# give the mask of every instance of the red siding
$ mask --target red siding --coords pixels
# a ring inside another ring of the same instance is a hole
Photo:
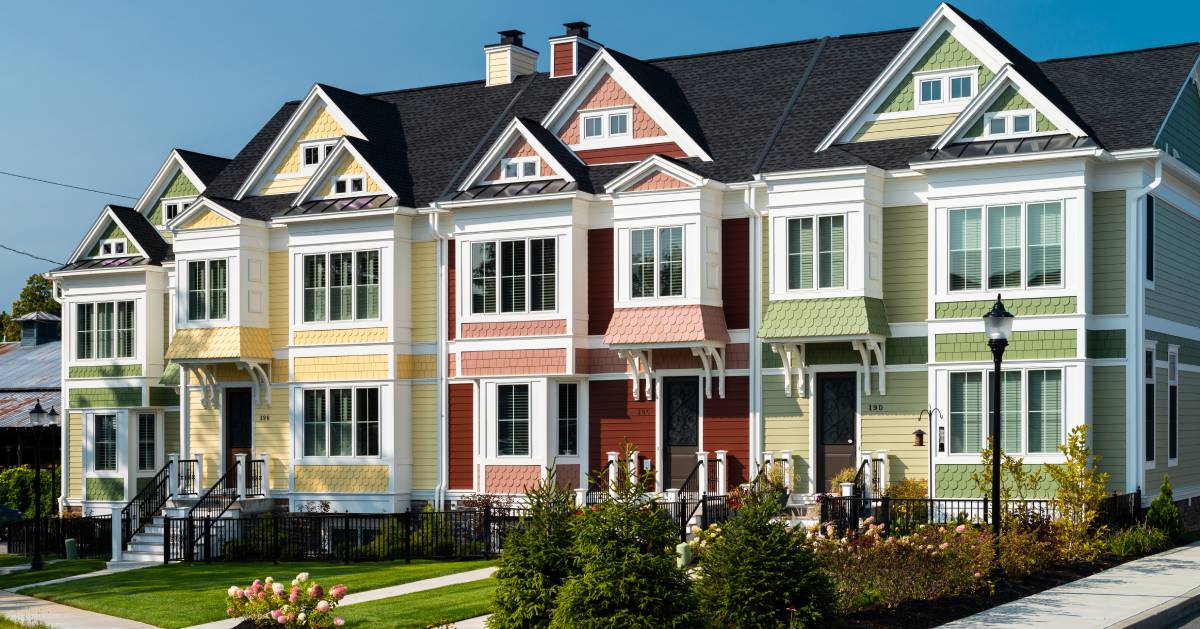
[[[588,285],[588,335],[601,335],[605,333],[613,314],[613,281],[614,277],[613,266],[613,230],[609,228],[588,230],[588,265],[587,269]]]
[[[654,154],[659,154],[670,157],[681,158],[686,157],[686,153],[676,144],[672,142],[658,143],[599,149],[581,150],[575,154],[588,165],[638,162]]]
[[[704,428],[703,433],[704,449],[710,453],[710,458],[715,458],[715,450],[727,450],[729,467],[726,480],[732,485],[748,481],[747,474],[749,467],[749,378],[745,376],[726,377],[726,394],[723,400],[717,394],[717,381],[713,380],[713,399],[703,399]]]
[[[448,425],[449,437],[449,489],[474,489],[473,432],[473,383],[449,384],[449,420]]]
[[[552,77],[564,77],[574,75],[573,60],[573,44],[570,42],[554,43],[552,50]]]
[[[641,452],[640,459],[653,459],[656,445],[655,438],[655,402],[643,399],[638,401],[632,400],[632,385],[627,379],[617,380],[591,381],[589,385],[589,432],[590,460],[589,471],[601,468],[607,460],[607,452],[613,451],[620,452],[626,438]]]
[[[452,239],[447,241],[447,245],[446,249],[448,258],[447,265],[447,332],[448,340],[454,341],[456,337],[456,262],[457,256],[456,241]]]
[[[584,43],[579,42],[576,47],[578,59],[577,67],[580,71],[587,65],[596,53],[596,49]]]
[[[749,329],[750,271],[749,218],[722,220],[722,299],[727,329]]]

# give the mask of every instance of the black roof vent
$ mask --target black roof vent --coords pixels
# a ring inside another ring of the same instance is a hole
[[[589,37],[588,31],[590,24],[580,21],[563,23],[567,30],[565,34],[568,36],[577,36],[585,38]]]
[[[512,29],[500,31],[497,33],[501,36],[500,43],[502,45],[510,45],[523,46],[523,38],[524,32],[519,30]]]

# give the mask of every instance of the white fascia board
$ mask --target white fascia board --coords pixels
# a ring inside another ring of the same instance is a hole
[[[176,149],[172,149],[168,156],[160,167],[150,184],[134,204],[134,209],[144,215],[151,205],[159,196],[175,172],[174,167],[178,167],[187,177],[201,195],[204,191],[206,186],[178,153]]]
[[[305,98],[293,113],[284,127],[275,137],[270,146],[234,196],[234,200],[241,200],[250,192],[285,145],[298,128],[301,122],[306,119],[318,98],[347,134],[366,140],[364,135],[321,89],[319,84],[314,84]]]
[[[120,221],[112,210],[110,205],[106,205],[100,215],[73,252],[69,260],[70,264],[82,258],[87,249],[88,244],[94,241],[99,235],[103,227],[106,223],[106,219],[111,221],[120,227],[125,233],[127,238],[137,243],[142,251],[137,254],[144,258],[148,258],[144,252],[145,247],[133,237],[131,231],[124,223]]]
[[[301,215],[272,218],[271,225],[283,225],[293,223],[322,221],[338,219],[346,219],[397,214],[415,216],[415,210],[394,205],[381,208],[308,215]]]
[[[1100,158],[1104,153],[1103,149],[1088,147],[1068,150],[1005,155],[920,162],[911,162],[911,169],[921,173],[934,170],[966,166],[978,166],[998,164],[1006,164],[1035,161],[1043,161],[1057,159],[1088,157]]]
[[[293,208],[311,199],[319,187],[321,182],[333,171],[335,165],[344,153],[349,153],[383,189],[393,197],[397,195],[375,169],[347,139],[344,135],[338,141],[334,148],[313,173],[296,197],[292,204]]]
[[[811,169],[791,171],[784,171],[760,174],[755,176],[757,180],[768,183],[785,180],[804,179],[813,179],[831,177],[858,176],[874,173],[882,175],[884,171],[874,166],[868,165],[864,166],[858,166]]]
[[[944,21],[948,22],[954,37],[978,56],[980,51],[985,52],[982,56],[994,61],[995,65],[988,68],[992,70],[1010,61],[960,17],[957,12],[942,2],[919,29],[816,148],[814,152],[820,152],[827,149],[848,133],[853,125],[866,113],[868,108],[894,83],[899,72],[906,67],[927,44],[932,42],[931,38]]]
[[[644,176],[656,170],[664,171],[669,175],[692,186],[701,186],[705,184],[707,179],[680,165],[656,155],[651,155],[628,169],[605,184],[604,189],[608,192],[620,192],[622,188],[638,181]]]
[[[47,277],[51,277],[57,279],[94,275],[106,275],[145,272],[162,268],[157,266],[145,265],[137,265],[139,266],[85,269],[61,271],[51,271],[46,273]]]
[[[457,190],[463,191],[480,182],[488,171],[489,165],[496,163],[501,157],[506,149],[519,134],[527,143],[534,147],[540,158],[546,160],[557,174],[564,179],[571,182],[576,182],[575,178],[571,176],[562,163],[558,161],[542,142],[537,139],[518,118],[514,117],[488,151],[478,162]]]
[[[237,225],[241,224],[244,219],[239,215],[227,209],[211,199],[204,197],[200,197],[197,201],[193,203],[182,213],[177,216],[166,225],[167,229],[174,233],[188,219],[198,213],[203,209],[208,209],[217,213]]]
[[[1010,65],[1005,65],[984,90],[976,96],[943,133],[933,145],[933,149],[940,150],[964,133],[975,117],[984,114],[986,108],[1008,87],[1014,87],[1021,96],[1030,102],[1036,111],[1044,115],[1061,130],[1071,133],[1075,138],[1088,136],[1074,121],[1056,106]]]

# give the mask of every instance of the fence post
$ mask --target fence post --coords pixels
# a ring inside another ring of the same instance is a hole
[[[182,520],[183,524],[183,539],[181,539],[181,545],[183,557],[189,561],[194,561],[195,557],[195,543],[196,539],[194,535],[194,518],[187,517]]]
[[[403,513],[404,549],[404,558],[406,564],[411,563],[412,555],[412,513],[411,509]]]
[[[726,495],[728,488],[728,476],[727,467],[728,463],[727,450],[716,450],[715,452],[718,463],[717,470],[717,495]]]
[[[179,453],[172,453],[168,455],[169,460],[168,475],[168,496],[173,497],[178,496],[179,486],[178,478],[179,466]]]
[[[350,564],[350,545],[349,541],[351,536],[350,531],[350,518],[349,511],[346,511],[343,517],[345,534],[343,558],[343,563]]]
[[[639,460],[640,452],[637,450],[633,450],[630,454],[630,459],[626,462],[627,466],[629,480],[632,486],[637,487],[638,485],[639,473]]]
[[[264,498],[271,498],[270,485],[270,473],[269,460],[266,452],[259,452],[259,458],[262,462],[261,470],[260,489],[262,492]]]
[[[164,565],[168,565],[171,555],[171,529],[171,518],[164,516],[163,521],[163,559]]]
[[[611,452],[607,452],[609,477],[609,494],[615,496],[619,478],[618,463],[618,453],[610,451]]]
[[[824,524],[829,522],[829,502],[830,498],[824,498],[826,499],[821,499],[819,503],[820,509],[820,523]]]
[[[235,473],[238,500],[244,502],[246,498],[247,475],[249,471],[246,462],[248,456],[244,453],[237,453],[235,457],[237,469]]]
[[[202,489],[205,482],[204,457],[203,452],[193,452],[193,458],[196,462],[195,470],[193,491],[199,496],[203,493]]]
[[[985,497],[983,501],[983,520],[985,524],[990,524],[989,513],[989,500]]]
[[[211,518],[205,517],[203,523],[204,529],[203,533],[204,549],[204,561],[207,563],[211,561],[212,554],[211,547]]]
[[[483,509],[483,535],[484,553],[485,559],[491,559],[492,552],[491,545],[492,541],[491,530],[491,508],[485,505]]]
[[[708,451],[699,451],[696,453],[699,464],[698,475],[698,494],[701,498],[706,495],[708,490]]]
[[[117,562],[122,561],[123,545],[123,521],[121,518],[121,512],[124,506],[116,506],[111,509],[112,526],[111,527],[112,561]]]
[[[1139,484],[1135,490],[1135,496],[1132,513],[1135,523],[1141,519],[1142,513],[1142,491]]]

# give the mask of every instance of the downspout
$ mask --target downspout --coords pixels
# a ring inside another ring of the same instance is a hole
[[[435,363],[437,371],[436,399],[437,427],[435,445],[437,452],[437,483],[434,489],[434,501],[440,509],[444,503],[448,482],[448,396],[447,370],[448,332],[446,328],[446,292],[448,284],[447,267],[447,246],[448,236],[442,233],[440,226],[440,216],[443,210],[435,203],[433,207],[435,211],[428,215],[431,231],[437,243],[436,253],[437,259],[436,303],[435,314],[436,320],[435,331],[437,338],[437,357]]]
[[[69,398],[65,394],[65,389],[61,384],[66,381],[67,372],[67,360],[62,360],[60,367],[60,406],[63,406],[60,418],[60,446],[59,469],[60,481],[57,499],[59,514],[63,514],[68,486],[68,465],[63,463],[70,454],[68,449],[70,424],[69,417],[65,404]],[[58,294],[57,280],[53,278],[51,273],[43,274],[51,283],[51,298],[60,305],[60,312],[64,315],[60,319],[60,339],[64,336],[62,331],[67,313],[62,307],[62,301]],[[68,351],[64,341],[61,345],[64,352]],[[4,331],[0,331],[1,338]]]
[[[762,285],[762,214],[759,208],[757,191],[765,185],[756,180],[745,191],[745,206],[750,219],[751,255],[751,275],[749,336],[750,384],[750,476],[751,480],[757,475],[764,446],[764,429],[761,405],[762,395],[761,344],[758,338],[761,316]]]
[[[1145,471],[1144,442],[1146,437],[1140,415],[1145,407],[1144,400],[1145,388],[1142,384],[1145,367],[1145,353],[1143,349],[1145,334],[1145,275],[1146,271],[1145,230],[1146,225],[1143,199],[1154,191],[1162,182],[1163,159],[1160,154],[1155,160],[1154,176],[1150,183],[1135,192],[1128,212],[1130,224],[1126,231],[1132,236],[1127,241],[1127,250],[1136,256],[1127,273],[1127,303],[1129,319],[1126,354],[1131,359],[1127,361],[1127,381],[1132,383],[1132,405],[1127,405],[1129,416],[1127,435],[1127,470],[1126,491],[1132,492],[1143,483]]]

